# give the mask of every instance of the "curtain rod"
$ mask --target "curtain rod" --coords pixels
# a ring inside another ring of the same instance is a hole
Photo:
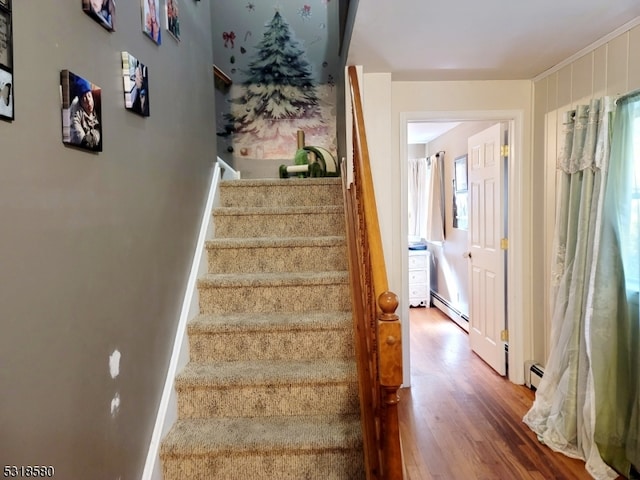
[[[620,96],[614,101],[617,106],[618,102],[630,99],[632,97],[640,95],[640,89],[636,89],[626,94]]]

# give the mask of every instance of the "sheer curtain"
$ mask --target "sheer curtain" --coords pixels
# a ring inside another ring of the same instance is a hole
[[[584,459],[588,470],[596,479],[617,478],[615,472],[604,463],[594,442],[596,408],[589,346],[591,327],[585,320],[585,313],[592,308],[595,270],[594,255],[600,244],[604,192],[609,158],[609,119],[612,108],[611,98],[591,100],[590,105],[582,105],[565,115],[565,144],[558,163],[561,177],[558,196],[552,270],[552,322],[550,355],[533,406],[524,418],[525,423],[551,448],[572,457]]]
[[[444,201],[442,167],[444,152],[440,152],[427,158],[410,159],[408,166],[408,179],[409,183],[408,194],[408,212],[409,218],[408,235],[415,236],[434,242],[440,242],[444,240]]]
[[[639,251],[640,247],[639,225],[640,195],[639,187],[640,165],[640,147],[637,143],[640,136],[640,93],[618,99],[613,125],[610,167],[607,180],[602,227],[602,239],[599,245],[593,292],[592,309],[586,317],[590,328],[590,351],[593,373],[595,412],[595,441],[604,461],[628,478],[632,467],[640,468],[640,397],[639,393],[640,359],[638,352],[640,348],[638,295],[640,271]]]
[[[430,173],[429,190],[427,207],[428,213],[425,238],[429,241],[434,242],[440,242],[444,241],[444,182],[443,170],[444,158],[444,152],[440,152],[429,157]]]
[[[408,203],[408,235],[422,238],[426,238],[426,232],[428,200],[427,200],[430,177],[430,170],[428,167],[426,158],[419,158],[415,159],[410,159],[408,163],[408,196],[409,194]]]
[[[614,118],[610,125],[609,118],[614,106],[609,98],[592,101],[589,107],[580,106],[566,117],[565,147],[559,162],[562,177],[558,201],[552,285],[553,309],[550,356],[533,406],[523,419],[538,435],[541,440],[553,449],[585,460],[587,470],[595,479],[612,479],[621,474],[628,478],[640,465],[640,337],[638,298],[640,267],[640,93],[620,98],[616,103]]]

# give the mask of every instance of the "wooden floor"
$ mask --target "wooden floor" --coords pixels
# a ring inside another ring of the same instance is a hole
[[[568,458],[551,450],[538,442],[534,433],[521,421],[533,402],[534,394],[528,387],[515,385],[497,374],[470,350],[467,333],[435,308],[412,308],[410,316],[411,328],[411,387],[400,391],[400,426],[408,480],[497,479],[523,480],[576,479],[591,479],[584,467],[584,462]]]

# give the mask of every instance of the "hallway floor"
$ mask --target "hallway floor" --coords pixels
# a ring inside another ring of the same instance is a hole
[[[584,462],[556,453],[539,443],[535,435],[521,420],[533,402],[534,393],[525,386],[514,385],[496,373],[470,350],[467,333],[435,308],[410,308],[412,387],[400,391],[400,409],[401,435],[409,480],[493,479],[578,480],[591,478],[584,468]]]

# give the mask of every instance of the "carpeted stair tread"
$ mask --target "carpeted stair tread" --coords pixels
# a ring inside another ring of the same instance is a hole
[[[349,284],[341,178],[222,180],[218,206],[212,210],[212,239],[205,242],[207,274],[201,274],[197,282],[200,313],[188,322],[189,361],[174,380],[178,419],[161,442],[160,452],[165,480],[255,479],[310,480],[352,480],[365,478],[362,433]]]
[[[294,416],[251,418],[233,418],[187,419],[177,421],[163,442],[160,455],[190,455],[237,454],[263,452],[276,452],[337,450],[360,449],[362,442],[360,420],[359,415],[322,415],[318,416]]]
[[[326,205],[318,206],[312,205],[310,206],[277,206],[255,207],[218,207],[213,209],[213,213],[217,216],[268,215],[305,215],[335,213],[340,214],[344,212],[342,205]]]
[[[352,312],[305,312],[301,313],[281,312],[277,313],[240,313],[218,314],[201,314],[193,318],[188,324],[188,334],[205,333],[224,333],[249,332],[264,333],[268,332],[315,331],[333,330],[339,328],[351,328]]]
[[[176,387],[213,386],[234,386],[247,385],[254,386],[265,385],[269,386],[288,385],[321,385],[341,383],[352,383],[357,380],[355,360],[337,359],[326,359],[321,362],[314,360],[271,360],[201,363],[189,362],[176,378]]]
[[[303,247],[312,246],[316,247],[342,245],[346,245],[346,237],[342,236],[322,236],[314,237],[311,236],[307,237],[262,237],[246,238],[242,237],[236,238],[224,238],[207,240],[206,243],[207,248],[231,249],[232,248],[263,248],[267,247],[276,248],[282,248]]]
[[[303,359],[352,358],[354,353],[352,316],[349,311],[282,312],[201,314],[193,318],[187,325],[188,330],[191,361],[231,361],[247,359],[257,360],[264,359]]]
[[[220,184],[221,188],[228,187],[238,187],[242,188],[249,187],[259,187],[282,186],[292,187],[299,186],[332,185],[341,185],[342,181],[340,178],[332,177],[316,177],[314,178],[297,178],[281,179],[277,178],[255,179],[222,180]]]
[[[310,205],[341,205],[343,200],[342,195],[341,179],[298,179],[294,181],[277,179],[264,180],[251,180],[223,181],[220,185],[220,206],[243,206]]]
[[[276,237],[240,237],[207,241],[206,247],[208,271],[212,273],[287,272],[318,271],[337,270],[346,269],[347,259],[346,240],[344,236],[332,236],[300,236],[280,238]],[[310,235],[317,235],[312,229]]]
[[[198,279],[198,286],[203,288],[210,287],[265,287],[288,286],[323,285],[330,285],[349,282],[349,276],[347,271],[329,271],[325,272],[311,272],[261,273],[239,274],[207,274]]]

